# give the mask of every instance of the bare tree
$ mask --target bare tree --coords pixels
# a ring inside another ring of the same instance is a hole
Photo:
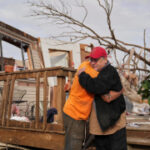
[[[136,49],[133,54],[134,57],[132,63],[133,61],[134,67],[130,68],[133,70],[140,70],[148,72],[150,71],[146,68],[146,66],[150,66],[150,61],[149,59],[145,57],[146,53],[150,53],[150,48],[146,48],[146,44],[145,42],[144,47],[139,45],[127,43],[117,39],[111,24],[111,15],[113,7],[113,0],[95,0],[97,3],[98,7],[104,11],[107,19],[107,23],[109,32],[109,36],[103,36],[101,35],[86,23],[86,20],[88,16],[88,10],[84,4],[82,0],[78,1],[74,0],[74,5],[82,10],[84,15],[82,19],[78,19],[74,16],[72,14],[72,9],[71,5],[70,5],[63,0],[58,0],[58,5],[54,4],[52,0],[47,1],[41,0],[35,0],[37,1],[30,0],[29,3],[31,7],[32,5],[32,12],[31,16],[42,18],[45,18],[57,26],[63,28],[61,33],[57,36],[53,36],[53,38],[67,38],[71,39],[71,42],[78,42],[82,40],[89,39],[95,40],[96,41],[101,45],[106,47],[107,49],[112,50],[119,50],[124,52],[128,55],[130,54],[130,50],[134,47]],[[144,69],[139,67],[137,63],[140,59],[145,65]],[[144,56],[142,56],[140,52],[137,51],[141,49],[145,50],[144,51]],[[117,63],[119,68],[120,67],[121,67],[119,63]],[[64,29],[67,28],[67,30]],[[117,61],[117,56],[116,59]]]
[[[39,18],[43,18],[49,21],[62,29],[60,34],[51,37],[57,39],[64,38],[68,38],[73,43],[78,42],[82,40],[89,39],[97,41],[101,45],[105,47],[109,51],[113,51],[114,53],[115,59],[118,66],[124,89],[124,93],[130,100],[139,102],[142,99],[140,95],[136,93],[137,88],[132,85],[137,85],[138,79],[134,73],[138,70],[140,75],[142,70],[145,74],[150,73],[149,69],[150,67],[150,59],[146,55],[150,54],[150,48],[146,48],[146,42],[145,35],[146,31],[144,29],[144,46],[129,43],[119,40],[116,36],[111,23],[111,14],[113,9],[113,5],[114,1],[112,0],[95,0],[99,9],[104,11],[108,27],[108,36],[101,35],[101,34],[89,25],[86,21],[89,15],[89,11],[84,2],[84,0],[70,0],[72,5],[65,3],[68,0],[34,0],[36,1],[30,0],[29,4],[32,6],[32,12],[31,16],[37,17]],[[117,56],[116,49],[125,53],[122,64],[119,63]],[[82,15],[78,17],[74,16],[73,11],[73,7],[78,7],[82,11]],[[144,68],[142,68],[139,62],[143,63]],[[54,2],[57,1],[57,4]]]

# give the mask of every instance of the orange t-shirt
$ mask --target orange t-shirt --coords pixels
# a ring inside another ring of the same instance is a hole
[[[69,96],[69,97],[66,102],[63,109],[64,113],[76,120],[87,120],[91,111],[92,101],[93,103],[94,98],[94,94],[92,94],[88,93],[85,89],[80,86],[78,79],[78,75],[76,74],[74,78],[74,79]],[[93,69],[90,65],[90,62],[86,61],[82,63],[78,69],[78,70],[84,67],[85,67],[85,72],[89,74],[90,76],[94,78],[95,77],[98,75],[98,72]]]

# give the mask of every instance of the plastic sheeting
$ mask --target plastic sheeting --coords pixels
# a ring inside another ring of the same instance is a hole
[[[68,59],[69,61],[68,54],[67,52],[51,52],[50,55],[51,66],[54,67],[56,66],[69,67],[68,64],[69,64]]]

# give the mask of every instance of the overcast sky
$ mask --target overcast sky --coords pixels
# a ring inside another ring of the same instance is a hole
[[[150,12],[149,8],[150,4],[150,0],[114,0],[114,5],[112,14],[111,18],[112,22],[112,26],[118,39],[122,40],[126,42],[142,45],[143,45],[143,32],[145,28],[146,30],[146,42],[149,47],[150,39]],[[53,29],[55,27],[50,24],[44,24],[46,23],[42,20],[38,20],[33,18],[28,17],[30,13],[29,14],[30,9],[26,3],[27,0],[0,0],[0,21],[4,22],[23,31],[36,37],[47,37],[51,34],[52,35],[53,33],[57,31]],[[95,28],[97,32],[99,32],[103,34],[106,34],[108,28],[106,23],[106,19],[102,10],[100,15],[97,16],[99,10],[96,5],[96,0],[86,0],[89,12],[89,18],[87,19],[87,23],[93,28]],[[76,15],[77,15],[81,16],[80,12],[76,11]]]

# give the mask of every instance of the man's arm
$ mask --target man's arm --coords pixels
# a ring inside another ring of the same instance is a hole
[[[87,92],[95,94],[101,94],[99,95],[109,93],[110,85],[106,74],[106,77],[105,75],[101,75],[100,77],[93,78],[88,74],[84,72],[83,72],[79,74],[79,82],[81,86],[87,90]]]
[[[109,93],[110,91],[114,91],[119,92],[122,90],[122,86],[119,75],[118,74],[118,73],[114,67],[110,67],[107,69],[105,69],[99,73],[99,75],[95,78],[93,78],[88,74],[82,71],[85,71],[83,70],[79,71],[78,75],[79,77],[79,82],[81,86],[87,90],[87,92],[99,95],[103,95]],[[114,97],[118,97],[118,95],[112,95],[112,100],[116,98]],[[111,100],[110,97],[109,99]]]
[[[101,94],[101,98],[106,102],[109,103],[117,98],[123,93],[123,88],[122,90],[118,92],[112,91],[111,90],[108,94],[102,95]]]

